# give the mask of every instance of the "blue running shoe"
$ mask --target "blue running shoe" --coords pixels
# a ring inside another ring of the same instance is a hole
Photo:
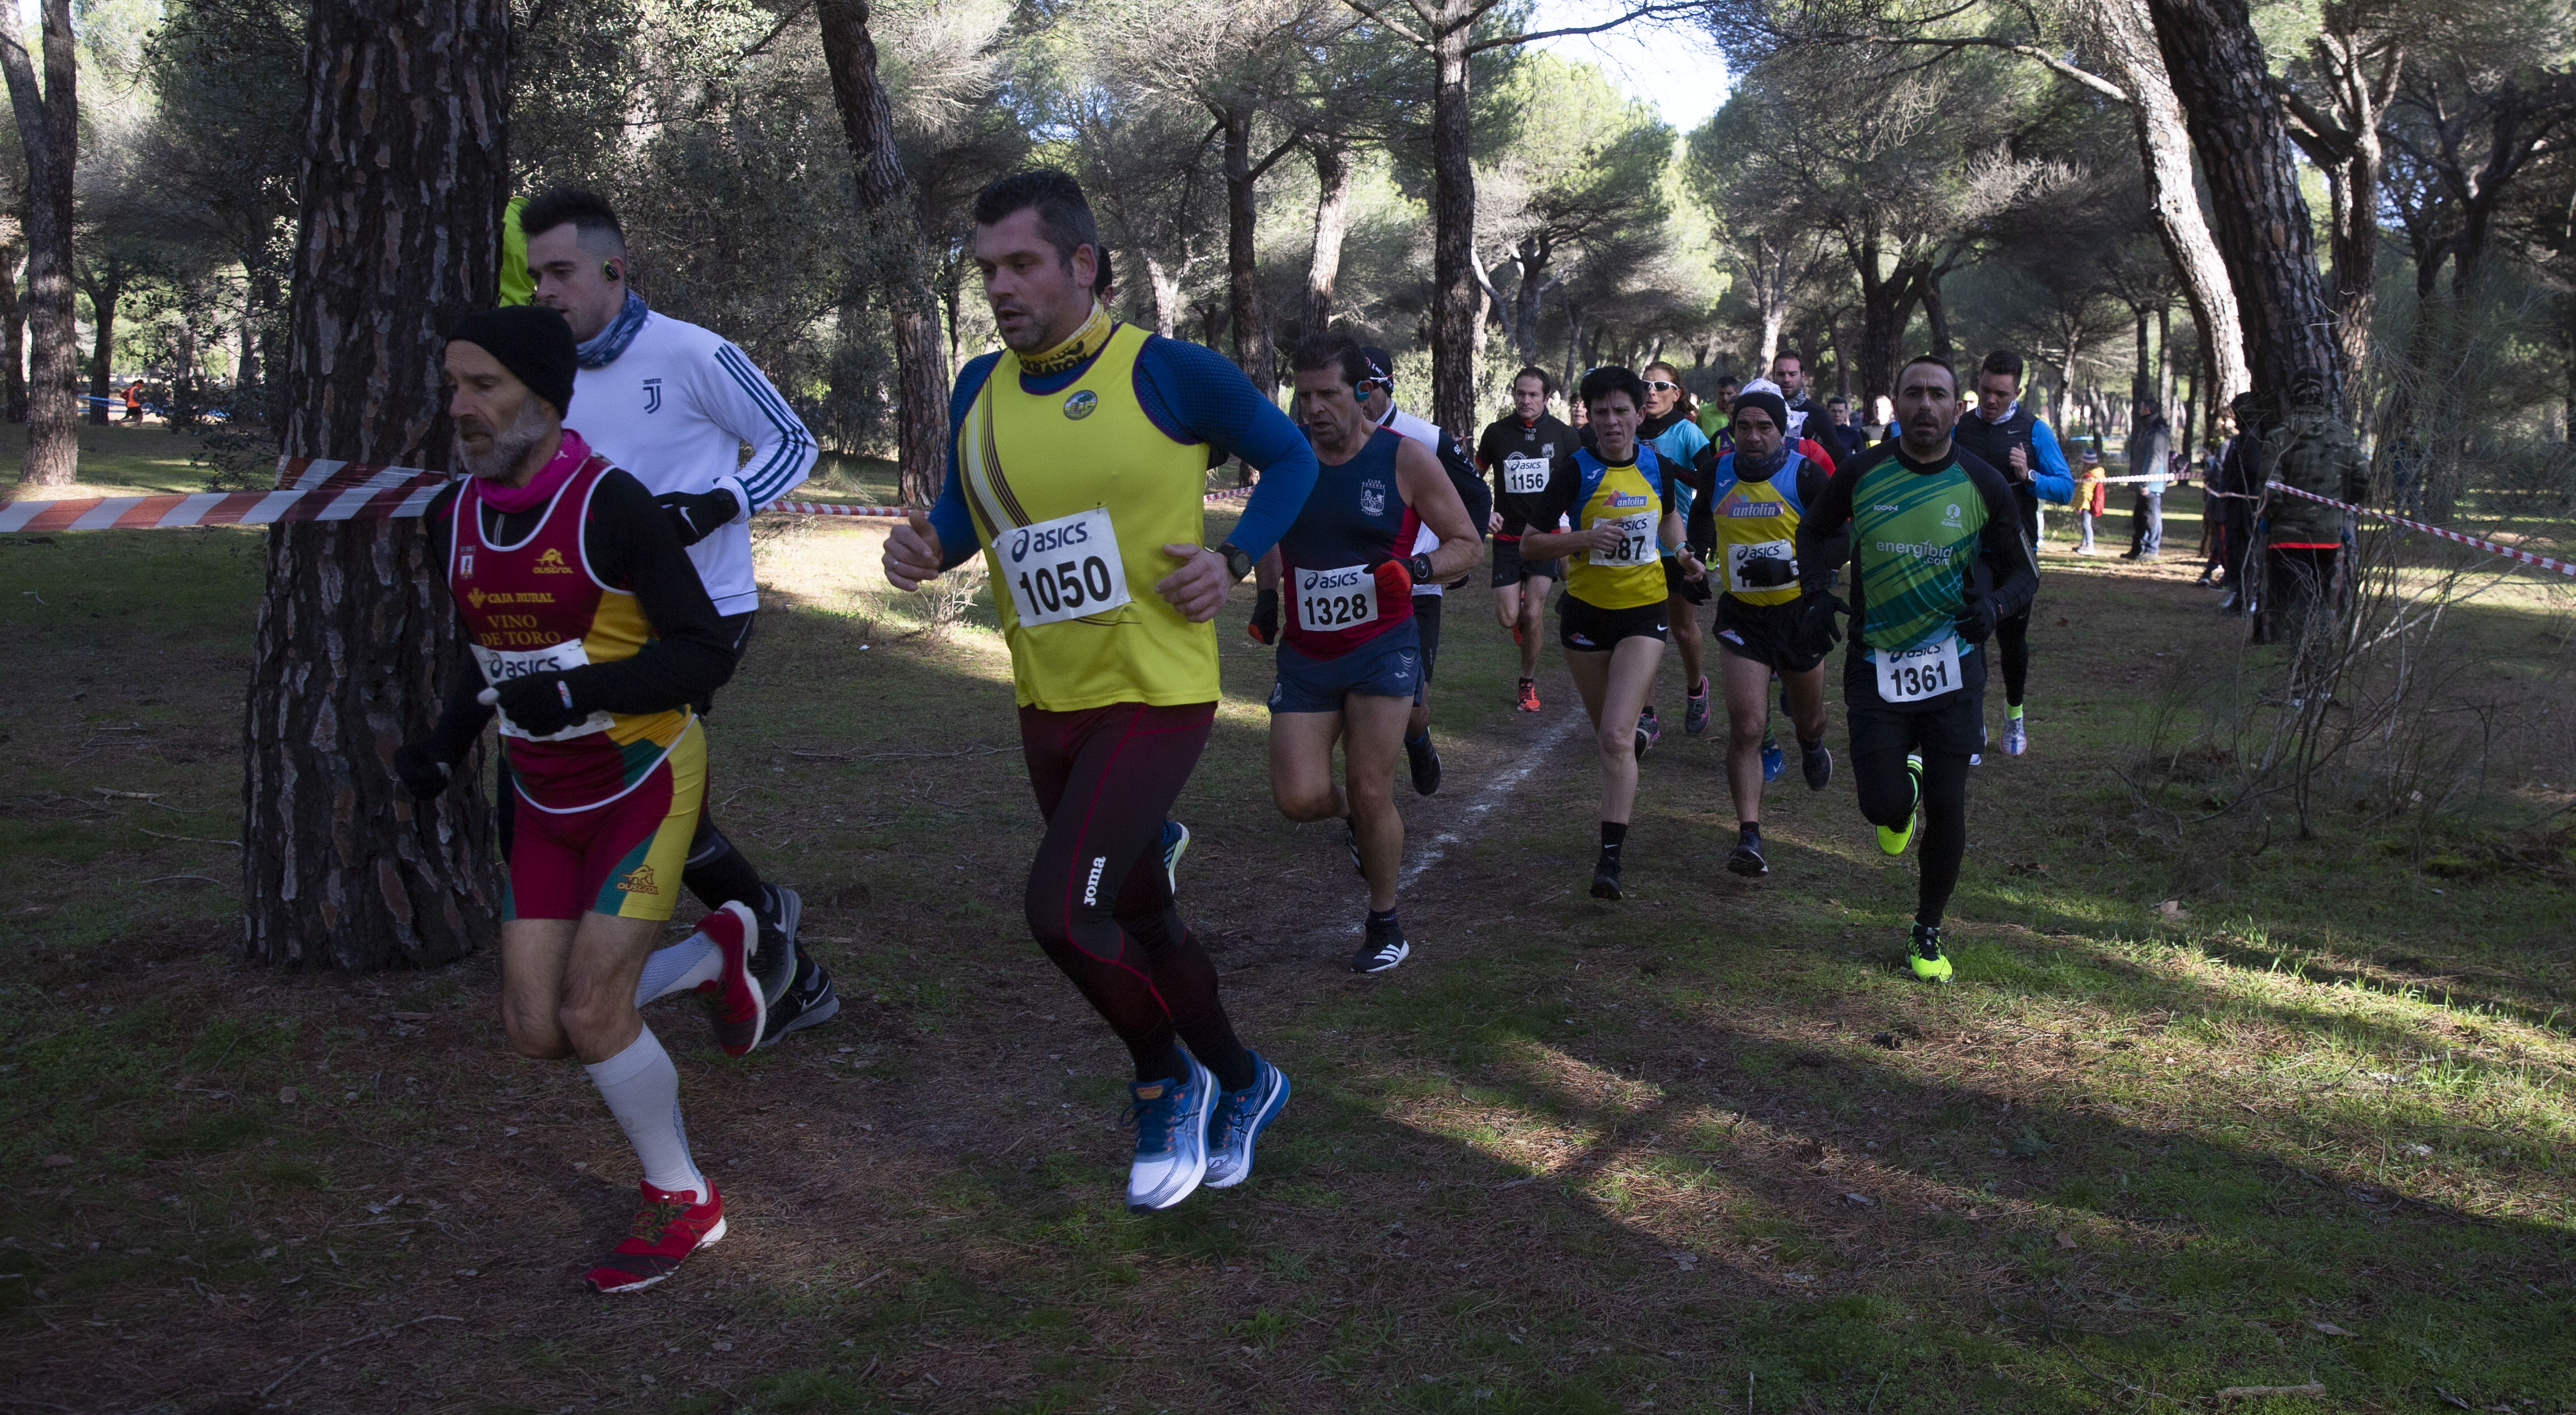
[[[1180,822],[1167,819],[1163,823],[1160,847],[1162,860],[1165,865],[1171,892],[1177,896],[1177,869],[1191,839],[1189,829]]]
[[[1254,1051],[1257,1074],[1253,1083],[1245,1088],[1219,1094],[1209,1123],[1204,1184],[1212,1188],[1231,1187],[1248,1177],[1253,1167],[1255,1139],[1284,1107],[1292,1090],[1286,1076]]]
[[[1200,1185],[1208,1168],[1208,1125],[1216,1090],[1213,1075],[1191,1058],[1187,1078],[1130,1083],[1132,1102],[1127,1114],[1138,1134],[1126,1194],[1129,1209],[1140,1212],[1164,1209],[1177,1204]]]
[[[1767,733],[1761,751],[1761,759],[1764,785],[1776,783],[1785,775],[1785,753],[1774,735]]]

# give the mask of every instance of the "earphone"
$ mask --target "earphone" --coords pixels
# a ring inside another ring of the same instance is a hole
[[[603,278],[610,283],[615,283],[619,281],[620,275],[613,262],[604,262],[601,267]]]

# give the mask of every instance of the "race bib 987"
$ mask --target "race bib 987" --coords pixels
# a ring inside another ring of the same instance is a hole
[[[568,671],[590,663],[581,641],[571,640],[542,648],[511,650],[469,645],[489,686],[496,688],[514,679],[545,673]],[[563,741],[610,729],[614,720],[605,712],[593,712],[585,720],[556,733],[540,737],[515,724],[506,712],[496,709],[498,729],[505,735],[529,741]]]
[[[1656,515],[1647,511],[1619,518],[1599,520],[1594,523],[1595,528],[1609,527],[1619,532],[1620,540],[1615,550],[1589,552],[1589,563],[1597,567],[1632,568],[1654,562],[1660,557],[1656,534]]]
[[[1880,697],[1890,703],[1919,701],[1957,690],[1961,685],[1957,636],[1945,633],[1938,642],[1908,651],[1875,650],[1873,654]]]
[[[1377,582],[1369,566],[1350,566],[1333,569],[1296,569],[1296,610],[1300,627],[1309,632],[1327,632],[1374,623],[1378,616]]]
[[[1112,521],[1105,509],[1094,509],[1003,531],[993,544],[1020,625],[1041,625],[1100,613],[1128,604],[1130,597]]]

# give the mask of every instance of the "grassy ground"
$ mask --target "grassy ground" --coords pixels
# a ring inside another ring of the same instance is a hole
[[[745,1063],[722,1059],[683,1004],[650,1015],[680,1061],[696,1153],[727,1192],[733,1235],[644,1296],[602,1302],[574,1285],[631,1212],[634,1161],[577,1068],[515,1060],[499,1042],[489,957],[423,976],[294,977],[233,963],[239,715],[261,558],[256,532],[141,532],[0,541],[0,625],[18,645],[0,748],[0,998],[0,1167],[19,1195],[0,1231],[0,1401],[33,1408],[181,1411],[1252,1410],[1594,1411],[2565,1410],[2576,1407],[2576,1115],[2568,874],[2546,861],[2467,882],[2412,873],[2357,816],[2312,839],[2171,830],[2122,783],[2161,685],[2202,665],[2225,631],[2185,569],[2051,555],[2037,626],[2032,755],[1980,767],[1953,933],[1961,984],[1926,992],[1897,963],[1914,862],[1881,858],[1845,783],[1771,798],[1772,877],[1740,882],[1718,865],[1732,834],[1717,737],[1684,739],[1669,666],[1619,907],[1585,898],[1595,778],[1577,704],[1551,649],[1536,717],[1509,710],[1512,663],[1482,587],[1452,597],[1436,705],[1449,785],[1406,806],[1419,873],[1404,901],[1414,960],[1374,980],[1341,973],[1362,903],[1335,831],[1282,824],[1263,781],[1265,656],[1229,632],[1217,735],[1178,812],[1194,826],[1183,904],[1218,958],[1241,1030],[1297,1084],[1250,1183],[1145,1219],[1120,1208],[1124,1054],[1026,940],[1018,895],[1036,825],[1016,756],[1006,654],[984,629],[925,635],[873,575],[879,528],[820,524],[768,532],[760,551],[773,612],[711,723],[721,820],[770,873],[805,890],[808,942],[840,975],[844,1018]],[[2565,628],[2536,590],[2465,611],[2462,630],[2515,639]],[[2219,1395],[2316,1381],[2322,1397]]]
[[[195,433],[174,431],[158,421],[140,426],[80,424],[79,485],[71,487],[19,488],[15,484],[24,460],[26,425],[0,422],[0,501],[30,495],[52,498],[199,491],[205,488],[207,468],[190,465],[200,441]]]

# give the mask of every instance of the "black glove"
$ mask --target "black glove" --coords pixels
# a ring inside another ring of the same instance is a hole
[[[1801,603],[1799,634],[1801,647],[1807,652],[1822,654],[1841,638],[1839,616],[1849,614],[1849,605],[1829,591],[1807,596]]]
[[[1994,602],[1990,592],[1969,585],[1963,591],[1962,607],[1953,620],[1959,634],[1972,644],[1981,644],[1993,636],[1997,621]]]
[[[1257,589],[1255,606],[1252,618],[1246,627],[1247,635],[1266,646],[1278,642],[1280,607],[1277,589]]]
[[[494,690],[494,702],[512,723],[533,737],[549,737],[587,719],[588,710],[579,703],[569,676],[558,671],[511,679]]]
[[[665,511],[682,546],[691,546],[731,521],[739,514],[740,506],[733,494],[723,487],[700,493],[670,493],[657,498],[656,504]]]
[[[1761,556],[1746,561],[1741,567],[1740,576],[1746,584],[1765,589],[1782,587],[1792,583],[1796,576],[1794,564],[1787,558],[1775,556]]]
[[[454,761],[462,756],[462,752],[452,752],[448,743],[436,736],[403,744],[397,749],[393,759],[396,773],[412,796],[418,801],[427,802],[441,794],[452,781]]]

